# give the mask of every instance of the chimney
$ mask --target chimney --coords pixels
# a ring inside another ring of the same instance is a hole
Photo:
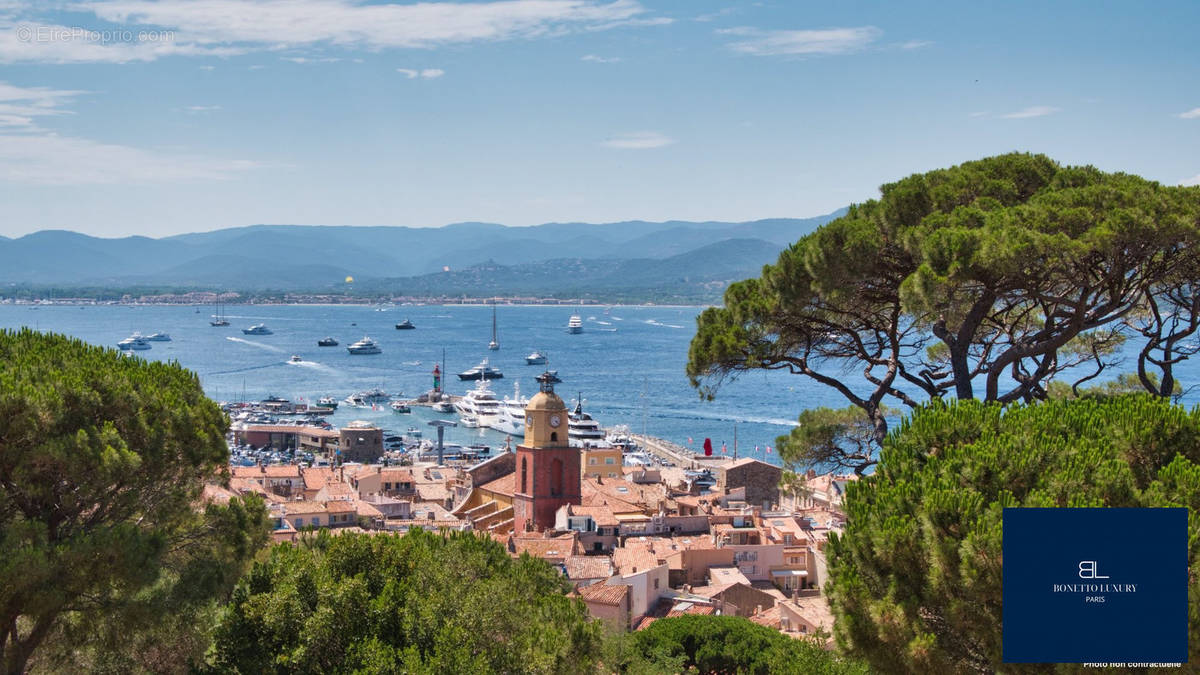
[[[759,605],[756,605],[755,615],[758,615],[762,613],[763,609],[762,604],[757,604]]]

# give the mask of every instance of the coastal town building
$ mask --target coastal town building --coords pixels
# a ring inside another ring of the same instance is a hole
[[[852,476],[805,474],[800,489],[780,494],[781,468],[756,459],[696,458],[697,464],[686,464],[688,458],[673,454],[675,466],[625,466],[621,449],[572,447],[567,436],[567,407],[546,380],[526,408],[524,436],[514,448],[470,465],[445,466],[419,462],[401,467],[382,463],[382,431],[370,424],[354,423],[340,430],[322,428],[241,430],[237,440],[287,444],[297,448],[320,448],[333,466],[280,465],[233,467],[228,486],[208,485],[204,498],[218,502],[239,494],[256,493],[268,503],[276,541],[294,541],[313,529],[402,533],[418,528],[436,532],[471,531],[499,542],[511,556],[537,556],[558,569],[593,616],[625,631],[643,628],[659,618],[689,614],[739,615],[794,637],[831,634],[833,617],[820,588],[825,578],[824,548],[829,536],[846,525],[841,499]],[[682,467],[699,465],[712,472],[716,486],[697,484]],[[656,446],[677,453],[682,450],[663,441]]]

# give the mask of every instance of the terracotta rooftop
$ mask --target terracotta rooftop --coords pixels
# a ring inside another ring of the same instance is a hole
[[[571,505],[570,510],[571,514],[577,516],[590,516],[597,526],[606,527],[613,526],[617,526],[619,522],[614,515],[612,509],[608,506],[577,506]]]
[[[528,553],[532,556],[558,562],[565,561],[569,556],[582,555],[584,551],[577,538],[576,533],[571,533],[554,537],[544,537],[540,535],[519,534],[512,537],[511,542],[513,554],[518,556],[522,553]]]
[[[573,580],[606,578],[612,576],[613,572],[612,559],[608,556],[571,555],[567,557],[564,563],[567,578]]]
[[[318,490],[325,486],[326,482],[333,476],[334,470],[332,467],[307,467],[299,469],[304,482],[306,490]]]
[[[659,559],[646,544],[639,545],[629,540],[625,546],[614,549],[613,554],[613,562],[623,576],[627,576],[645,572],[661,565]]]
[[[620,585],[610,585],[603,583],[597,583],[578,588],[579,595],[587,602],[613,606],[619,606],[629,593],[631,587]]]
[[[270,465],[266,466],[233,467],[233,477],[256,479],[264,477],[281,478],[300,478],[300,468],[296,465]]]
[[[325,513],[327,510],[325,504],[320,502],[296,501],[292,501],[281,504],[284,515],[301,515]]]
[[[511,473],[479,486],[479,489],[486,490],[496,494],[506,495],[511,497],[514,493],[515,489],[515,474]]]

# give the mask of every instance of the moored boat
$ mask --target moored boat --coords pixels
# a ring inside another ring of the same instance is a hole
[[[380,354],[382,350],[375,341],[365,335],[362,339],[354,343],[347,348],[350,354]]]
[[[338,341],[332,337],[326,337],[318,341],[316,345],[323,347],[338,346]]]

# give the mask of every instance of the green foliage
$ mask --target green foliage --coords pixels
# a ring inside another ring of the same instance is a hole
[[[223,435],[228,423],[218,407],[204,396],[196,376],[174,364],[147,362],[65,337],[25,331],[0,333],[0,550],[6,552],[0,558],[0,659],[6,672],[23,670],[39,647],[47,647],[46,667],[65,669],[78,659],[94,670],[107,658],[120,659],[116,652],[165,627],[160,619],[166,612],[185,617],[226,593],[266,538],[265,507],[256,499],[195,510],[205,480],[219,478],[227,463],[227,450]],[[184,663],[196,650],[172,655]]]
[[[859,408],[851,406],[837,411],[825,407],[803,410],[799,416],[797,426],[793,428],[789,435],[779,437],[776,442],[780,456],[786,466],[805,470],[812,468],[823,470],[838,469],[850,469],[861,475],[867,469],[876,463],[877,444],[875,438],[875,428],[871,419]]]
[[[608,659],[620,672],[637,673],[689,672],[706,673],[736,673],[750,675],[773,673],[797,673],[827,675],[849,675],[869,672],[862,664],[837,657],[811,641],[792,638],[743,618],[730,616],[685,615],[656,620],[649,627],[630,635],[616,638],[619,646]]]
[[[246,574],[220,619],[209,659],[217,670],[232,672],[392,672],[459,673],[516,672],[567,673],[592,671],[599,654],[601,627],[590,620],[582,603],[566,598],[567,582],[544,561],[524,556],[514,562],[497,542],[468,533],[433,534],[414,529],[404,536],[319,533],[298,545],[281,544]]]
[[[725,293],[724,306],[702,312],[689,352],[688,376],[709,397],[724,379],[753,369],[785,369],[833,388],[869,417],[881,442],[887,426],[879,406],[887,399],[914,408],[921,401],[905,392],[916,388],[929,398],[952,396],[1006,402],[1045,399],[1045,385],[1063,373],[1086,367],[1093,377],[1111,364],[1125,340],[1139,348],[1138,370],[1159,372],[1163,389],[1155,389],[1148,377],[1138,377],[1145,389],[1164,396],[1173,391],[1173,367],[1196,350],[1189,338],[1200,328],[1200,299],[1195,281],[1200,270],[1200,188],[1167,187],[1128,174],[1102,172],[1090,167],[1064,167],[1043,156],[1012,153],[913,176],[881,187],[881,198],[851,207],[847,214],[794,243],[757,277],[732,284]]]
[[[828,592],[836,617],[835,634],[842,648],[867,660],[878,672],[1046,672],[1047,666],[1001,665],[1002,517],[1003,507],[1190,507],[1192,515],[1189,522],[1189,626],[1192,662],[1200,657],[1200,494],[1200,409],[1189,410],[1143,394],[1003,406],[970,401],[935,403],[919,411],[887,437],[876,473],[848,485],[845,502],[849,523],[843,536],[830,539]],[[1077,666],[1060,665],[1057,672],[1077,672]]]

